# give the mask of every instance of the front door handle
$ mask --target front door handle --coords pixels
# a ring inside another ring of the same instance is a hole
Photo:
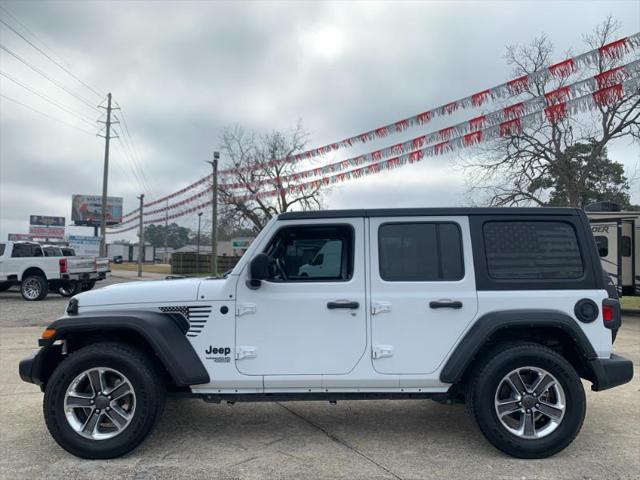
[[[327,303],[327,308],[331,310],[336,309],[359,309],[359,302],[346,300],[340,300]]]
[[[434,309],[447,308],[458,309],[462,308],[463,304],[459,301],[444,300],[440,300],[438,301],[431,301],[429,304],[430,308]]]

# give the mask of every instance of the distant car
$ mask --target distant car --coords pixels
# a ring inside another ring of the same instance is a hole
[[[118,264],[122,264],[123,262],[123,257],[120,255],[118,255],[113,257],[113,263]]]
[[[81,281],[89,281],[97,279],[96,264],[95,260],[80,257],[72,258],[56,255],[54,250],[47,247],[48,253],[40,244],[33,242],[11,242],[0,243],[0,291],[4,291],[15,285],[19,285],[21,293],[24,299],[30,301],[44,300],[50,290],[57,291],[61,288],[68,288],[71,284]],[[54,248],[59,250],[59,246]]]
[[[106,279],[106,274],[110,271],[108,258],[104,257],[96,257],[89,255],[82,255],[78,256],[73,248],[69,247],[55,247],[60,251],[63,256],[68,257],[88,258],[93,259],[97,276],[95,279],[91,279],[87,281],[77,282],[71,283],[62,287],[57,292],[64,296],[72,296],[78,293],[93,289],[97,281],[100,281]]]

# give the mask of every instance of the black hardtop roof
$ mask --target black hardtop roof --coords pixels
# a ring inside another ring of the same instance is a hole
[[[437,216],[499,215],[532,216],[532,215],[551,216],[556,215],[569,216],[584,215],[583,210],[575,208],[547,208],[533,207],[529,208],[517,207],[512,208],[504,207],[486,208],[454,207],[452,208],[405,208],[371,209],[333,210],[291,212],[281,213],[277,218],[281,220],[313,219],[368,217]]]

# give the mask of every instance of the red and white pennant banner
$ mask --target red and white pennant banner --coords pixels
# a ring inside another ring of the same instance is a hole
[[[593,64],[602,58],[621,58],[632,49],[640,48],[640,33],[620,39],[593,50],[586,52],[532,73],[440,106],[413,116],[402,119],[390,124],[326,145],[297,154],[287,158],[273,160],[262,164],[220,170],[219,175],[229,175],[278,165],[284,162],[296,162],[324,155],[342,148],[348,148],[359,143],[364,143],[393,134],[402,132],[408,128],[425,124],[435,117],[449,115],[458,110],[479,107],[488,101],[516,96],[527,90],[532,84],[544,79],[567,77],[584,66]]]
[[[277,195],[283,190],[292,193],[314,190],[320,187],[334,185],[351,179],[355,179],[419,162],[428,157],[439,156],[460,149],[470,147],[489,140],[508,136],[542,123],[545,119],[552,123],[561,121],[568,115],[572,115],[602,106],[621,101],[625,95],[640,94],[640,77],[635,76],[622,83],[609,84],[594,92],[568,101],[558,102],[548,106],[541,111],[537,111],[496,125],[474,131],[412,152],[348,171],[328,176],[305,183],[253,194],[235,197],[239,201],[253,200]],[[188,209],[168,216],[144,221],[143,224],[161,223],[168,219],[172,219],[200,211],[212,203],[210,199]],[[125,229],[108,232],[109,234],[122,233],[138,228],[134,225]]]
[[[608,86],[589,94],[564,102],[560,102],[547,107],[543,110],[535,112],[492,126],[474,131],[431,146],[352,170],[328,176],[308,182],[279,189],[235,197],[237,199],[243,201],[273,196],[284,190],[291,193],[313,190],[322,186],[327,186],[342,182],[353,178],[357,178],[406,165],[416,163],[427,157],[437,156],[494,139],[516,134],[525,129],[541,124],[545,119],[552,123],[561,121],[568,115],[572,115],[606,105],[620,101],[627,95],[640,93],[640,77],[633,77],[624,82]]]
[[[511,120],[536,111],[541,111],[545,108],[625,80],[629,78],[640,74],[640,59],[628,64],[606,71],[593,77],[564,86],[549,92],[544,95],[511,105],[499,110],[435,131],[420,136],[379,150],[330,164],[283,176],[278,179],[271,178],[248,183],[240,182],[221,184],[220,187],[230,190],[239,189],[254,189],[262,185],[271,185],[275,187],[281,187],[287,183],[333,173],[412,151],[433,143],[446,141],[453,137],[462,135],[488,126],[506,124]]]
[[[221,176],[259,169],[280,164],[284,161],[289,162],[295,162],[314,158],[342,148],[348,148],[355,144],[362,143],[401,132],[411,127],[425,124],[433,118],[439,116],[448,115],[460,109],[473,108],[478,107],[490,100],[516,96],[527,90],[531,84],[541,79],[566,77],[583,66],[593,64],[602,58],[609,59],[617,59],[621,58],[632,49],[640,48],[640,32],[609,43],[601,47],[565,60],[535,72],[530,75],[520,77],[499,85],[424,112],[366,132],[320,147],[303,152],[284,159],[279,159],[246,167],[239,167],[226,169],[219,172]],[[208,175],[174,193],[145,204],[146,207],[152,206],[185,193],[211,180],[211,175]],[[135,209],[122,216],[126,219],[139,212],[139,209]],[[554,93],[559,97],[564,97],[566,92],[561,91]],[[547,101],[555,101],[552,97]]]

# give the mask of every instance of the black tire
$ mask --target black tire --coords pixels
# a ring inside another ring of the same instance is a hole
[[[496,348],[485,359],[485,363],[476,369],[472,376],[472,382],[468,391],[467,406],[483,434],[492,445],[509,455],[519,458],[543,458],[551,456],[564,449],[574,440],[581,428],[586,410],[586,402],[584,390],[579,377],[572,365],[556,352],[539,344],[525,343],[510,343]],[[540,438],[524,438],[509,431],[498,418],[495,405],[496,392],[503,378],[511,372],[519,367],[534,367],[543,369],[555,377],[564,391],[566,408],[559,425],[550,433]]]
[[[69,355],[56,369],[46,385],[43,406],[44,416],[48,430],[59,445],[72,454],[82,458],[93,459],[105,459],[119,457],[132,451],[150,434],[162,413],[165,399],[165,387],[157,367],[147,355],[133,347],[123,343],[103,342],[85,347]],[[129,381],[135,394],[135,408],[129,424],[116,436],[108,439],[97,440],[84,437],[74,430],[65,415],[65,397],[67,390],[76,377],[92,367],[102,367],[115,370],[123,374]]]
[[[91,290],[95,287],[96,283],[96,280],[92,280],[82,284],[81,290],[82,292]]]
[[[49,289],[46,279],[40,275],[29,275],[22,279],[20,289],[23,299],[29,301],[36,301],[43,300],[48,294]]]
[[[71,297],[81,292],[82,290],[82,283],[73,281],[75,282],[68,282],[64,285],[60,285],[57,290],[60,295],[64,297]]]

